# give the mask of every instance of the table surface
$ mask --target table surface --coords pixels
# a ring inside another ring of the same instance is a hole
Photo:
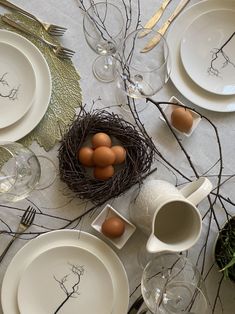
[[[68,30],[61,40],[64,45],[76,51],[73,61],[81,76],[81,85],[84,103],[90,104],[94,100],[100,97],[102,105],[106,106],[115,104],[116,83],[104,84],[95,79],[91,70],[91,65],[96,56],[94,52],[88,47],[84,37],[82,23],[83,16],[76,0],[48,0],[34,1],[14,0],[16,4],[35,14],[43,20],[66,26]],[[84,204],[79,200],[64,195],[64,184],[57,178],[54,184],[46,190],[35,191],[25,200],[13,205],[8,208],[1,206],[0,218],[8,223],[12,229],[16,228],[21,214],[20,210],[25,208],[32,202],[41,209],[44,215],[38,215],[34,225],[31,230],[35,232],[46,230],[40,227],[42,225],[49,230],[59,228],[69,219],[76,218],[84,209]],[[159,93],[152,98],[158,101],[168,101],[173,95],[189,106],[194,108],[213,122],[217,127],[222,145],[223,155],[224,175],[233,175],[235,168],[235,160],[234,156],[235,144],[233,138],[235,130],[235,113],[218,113],[204,110],[196,106],[182,96],[170,80]],[[140,117],[159,150],[166,156],[169,161],[181,169],[185,174],[193,179],[193,173],[172,135],[165,125],[159,118],[159,111],[149,103],[145,110],[140,113]],[[204,119],[192,137],[181,139],[199,172],[203,174],[218,158],[218,146],[213,132]],[[140,283],[142,270],[137,261],[137,253],[141,245],[146,242],[146,236],[137,230],[124,247],[120,250],[113,248],[123,262],[128,276],[131,294]],[[235,301],[234,284],[227,280],[222,282],[220,296],[221,303],[217,302],[215,313],[222,313],[222,307],[225,314],[234,313]],[[206,284],[210,301],[213,305],[221,275],[216,267],[213,267],[206,280]],[[0,281],[1,283],[8,265],[18,250],[26,243],[26,239],[18,239],[13,245],[0,266]],[[205,275],[213,262],[213,246],[217,233],[217,226],[212,221],[206,254]],[[160,0],[141,0],[141,20],[144,24],[161,2]],[[111,201],[112,206],[128,218],[128,208],[131,195],[131,190],[123,196]],[[173,173],[166,168],[157,160],[155,165],[159,168],[149,178],[162,179],[176,183],[176,179]],[[189,252],[189,257],[195,262],[199,252],[205,241],[208,223],[206,218],[203,222],[203,229],[201,237],[197,244]],[[86,216],[76,228],[84,230],[97,235],[91,227],[91,223],[102,208],[98,208],[92,216]],[[31,148],[38,154],[44,154],[51,158],[58,165],[57,155],[58,145],[47,153],[34,142]],[[224,196],[233,199],[233,178],[221,188]],[[10,240],[9,235],[0,235],[0,252]],[[164,17],[168,16],[179,1],[173,0],[166,11]],[[222,223],[224,219],[219,203],[215,208],[218,219]],[[127,119],[131,119],[128,113],[119,108],[114,109]],[[203,214],[207,209],[208,204],[202,202],[199,207]],[[140,293],[139,289],[131,296],[130,305]],[[209,173],[213,183],[215,171],[214,167]],[[188,6],[200,2],[196,0],[191,0]],[[178,183],[185,183],[184,179],[178,178]],[[0,6],[0,13],[6,12]],[[64,220],[53,217],[64,217]],[[232,206],[229,211],[233,213]]]

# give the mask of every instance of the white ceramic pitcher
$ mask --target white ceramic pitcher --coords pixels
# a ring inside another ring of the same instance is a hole
[[[133,222],[147,234],[150,235],[146,247],[149,252],[173,251],[178,252],[186,250],[193,246],[200,236],[202,224],[200,212],[195,206],[206,197],[212,191],[212,183],[206,178],[202,177],[197,180],[189,183],[180,190],[170,183],[162,180],[150,180],[142,186],[136,198],[130,203],[130,216]]]

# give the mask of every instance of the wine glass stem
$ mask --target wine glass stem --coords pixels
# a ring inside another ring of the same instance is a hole
[[[107,56],[105,56],[104,60],[104,64],[105,70],[109,70],[113,65],[113,57],[109,55]]]

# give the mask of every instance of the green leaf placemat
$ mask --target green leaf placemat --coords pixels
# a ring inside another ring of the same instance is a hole
[[[79,83],[80,77],[71,60],[64,60],[57,58],[51,49],[31,36],[25,34],[6,24],[0,19],[0,28],[13,31],[25,37],[38,47],[47,61],[51,72],[52,82],[52,91],[50,103],[47,112],[39,124],[26,136],[19,141],[25,146],[29,146],[34,140],[47,151],[48,151],[59,141],[67,126],[74,118],[76,112],[76,108],[82,105],[82,99],[80,85]],[[58,43],[58,41],[46,33],[46,31],[37,22],[15,12],[14,14],[8,14],[9,17],[19,22],[37,34],[54,43]]]

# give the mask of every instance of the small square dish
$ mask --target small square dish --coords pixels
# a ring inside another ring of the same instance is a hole
[[[175,126],[171,125],[174,130],[180,134],[181,134],[187,137],[190,137],[195,130],[199,123],[200,123],[201,119],[200,115],[195,112],[191,110],[189,110],[193,118],[193,123],[191,128],[189,132],[188,133],[182,132],[174,127]],[[175,105],[171,105],[169,104],[163,110],[170,123],[171,123],[171,116],[173,109],[174,107],[175,109]],[[177,97],[172,96],[169,101],[170,102],[177,103],[184,106],[184,104],[176,98]],[[160,119],[165,122],[166,122],[162,116],[161,114]]]
[[[115,246],[119,249],[120,249],[125,245],[127,241],[135,231],[136,229],[135,225],[134,225],[124,217],[116,210],[110,205],[108,203],[105,207],[95,219],[92,223],[91,225],[93,229],[94,229],[101,234],[104,238],[108,240]],[[124,221],[125,227],[124,233],[119,237],[115,238],[110,238],[104,235],[101,230],[103,222],[107,219],[113,217],[118,217],[120,218]]]

